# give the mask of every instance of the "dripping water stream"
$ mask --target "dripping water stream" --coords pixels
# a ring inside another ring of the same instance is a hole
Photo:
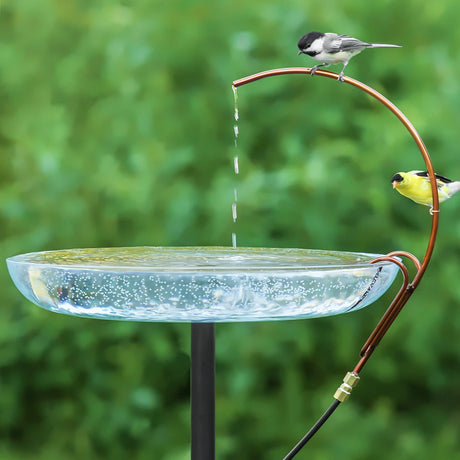
[[[234,97],[234,139],[235,153],[233,158],[234,170],[235,175],[239,175],[239,161],[237,151],[238,153],[238,139],[239,131],[238,122],[239,118],[238,107],[238,103],[237,88],[234,86],[232,86]],[[232,214],[233,222],[235,227],[237,219],[237,208],[238,194],[236,184],[233,191]],[[232,233],[232,247],[237,248],[237,240],[236,229]]]

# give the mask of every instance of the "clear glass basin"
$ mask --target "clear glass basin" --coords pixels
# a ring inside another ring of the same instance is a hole
[[[386,291],[393,281],[398,271],[397,265],[390,262],[369,263],[379,254],[297,249],[208,247],[127,247],[117,248],[75,249],[29,253],[8,258],[7,263],[13,281],[26,298],[41,307],[56,312],[85,317],[137,321],[206,322],[281,320],[316,317],[338,314],[362,308],[372,303]]]

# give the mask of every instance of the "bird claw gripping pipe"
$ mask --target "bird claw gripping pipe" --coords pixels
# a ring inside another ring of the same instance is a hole
[[[375,259],[369,263],[385,260],[397,264],[401,270],[403,277],[403,283],[397,294],[360,351],[360,359],[353,370],[347,373],[342,383],[334,394],[334,401],[317,422],[288,454],[283,460],[291,460],[320,428],[335,410],[341,402],[345,402],[349,397],[353,389],[359,382],[359,374],[366,363],[408,300],[419,284],[426,270],[432,255],[436,239],[439,220],[439,199],[435,174],[429,154],[421,138],[407,117],[389,100],[372,88],[354,79],[343,76],[343,81],[359,89],[373,97],[391,111],[407,129],[418,147],[426,165],[432,192],[433,204],[430,212],[432,219],[431,231],[425,255],[421,263],[413,254],[403,251],[395,251]],[[233,89],[266,77],[291,74],[312,74],[312,69],[300,67],[269,70],[239,79],[233,82]],[[410,259],[416,267],[416,272],[413,280],[409,282],[408,270],[401,261],[402,257]],[[319,69],[314,69],[314,74],[325,77],[337,79],[337,74]]]

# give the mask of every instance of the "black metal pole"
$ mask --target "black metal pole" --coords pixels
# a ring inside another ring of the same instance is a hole
[[[215,460],[215,327],[214,323],[192,323],[191,328],[191,460]]]

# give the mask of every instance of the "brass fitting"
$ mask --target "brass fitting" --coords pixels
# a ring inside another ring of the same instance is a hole
[[[341,402],[345,402],[349,397],[354,387],[358,384],[360,378],[357,373],[352,372],[348,372],[344,378],[343,382],[340,386],[336,391],[334,395],[334,398]]]

